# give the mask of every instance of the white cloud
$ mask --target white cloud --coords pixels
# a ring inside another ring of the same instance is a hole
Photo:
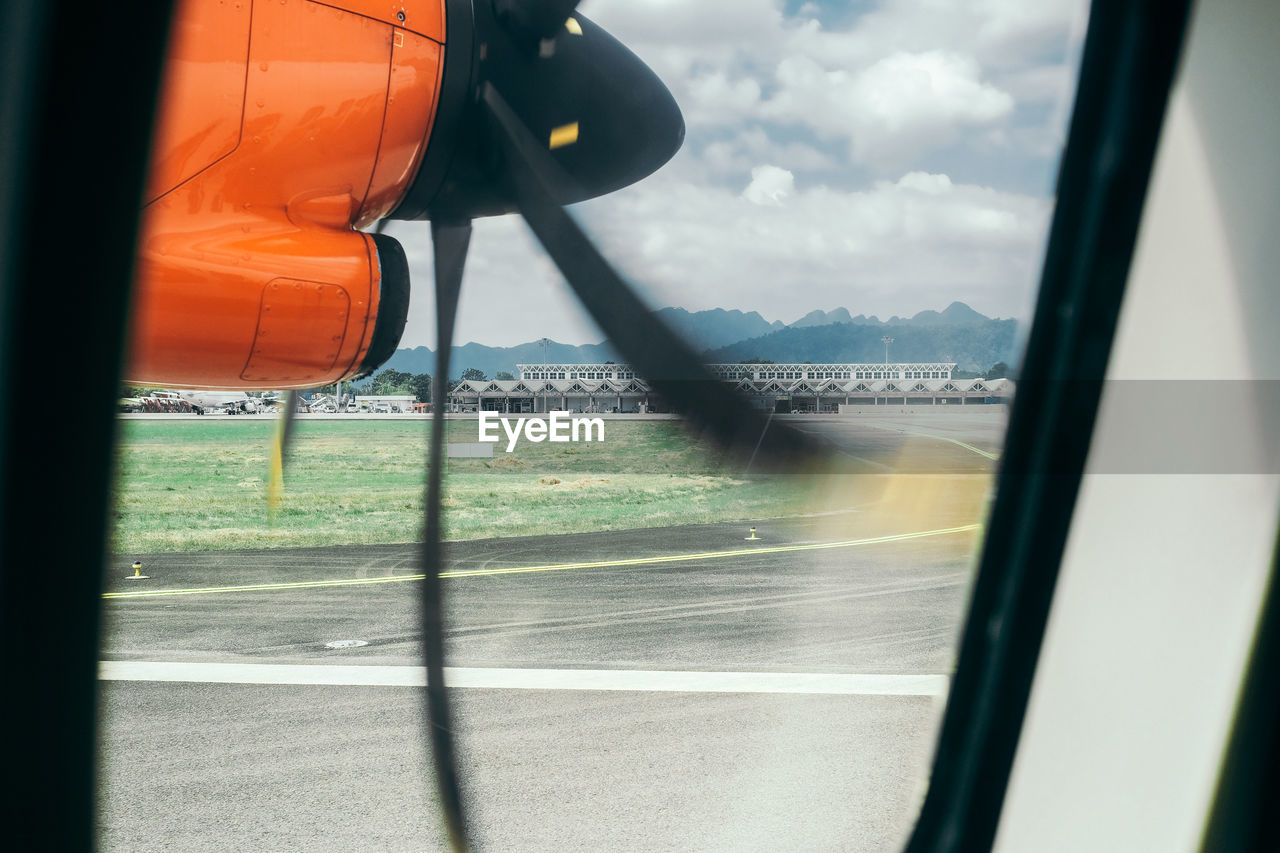
[[[829,173],[838,168],[837,161],[810,145],[802,142],[781,142],[774,139],[758,125],[741,130],[729,138],[707,144],[701,152],[701,164],[707,167],[713,174],[731,176],[736,179],[741,175],[750,171],[754,164],[765,162],[776,164],[790,171],[820,171]]]
[[[972,55],[986,68],[1023,67],[1038,62],[1046,51],[1059,52],[1064,38],[1080,39],[1080,21],[1088,8],[1086,0],[965,0],[886,0],[858,19],[854,27],[841,31],[826,31],[814,20],[792,30],[787,50],[803,52],[830,64],[852,60],[866,64],[896,52],[951,51]]]
[[[686,123],[691,126],[735,124],[758,108],[762,89],[757,81],[749,77],[730,78],[724,71],[717,71],[692,79],[688,86],[688,95],[683,111],[686,116]]]
[[[894,53],[857,72],[825,69],[806,55],[783,59],[778,68],[779,92],[764,105],[763,114],[788,123],[803,123],[823,134],[849,137],[853,161],[861,163],[898,164],[922,150],[949,145],[964,126],[989,124],[1010,115],[1015,105],[1011,96],[980,80],[980,68],[973,58],[960,54],[933,51],[921,53]]]
[[[788,186],[784,204],[760,204],[748,194],[662,181],[584,205],[584,216],[607,253],[645,285],[651,305],[677,304],[692,310],[725,306],[760,311],[769,319],[787,317],[801,307],[845,305],[855,312],[890,314],[944,307],[956,298],[1005,316],[1021,306],[1038,273],[1039,255],[1050,206],[1047,200],[954,183],[945,174],[909,173],[896,181],[882,181],[859,191],[841,191],[822,186],[797,190]],[[752,185],[789,184],[785,170],[759,170],[753,176]]]
[[[925,172],[912,172],[905,175],[897,182],[897,186],[904,189],[908,189],[931,195],[939,195],[948,193],[954,188],[949,176],[942,174],[932,174]]]
[[[726,46],[736,47],[781,30],[784,24],[780,0],[650,0],[587,0],[578,7],[588,18],[604,27],[633,49],[651,43],[686,45],[696,50],[707,51]]]
[[[756,169],[745,193],[656,178],[611,197],[578,206],[576,214],[604,252],[634,283],[650,306],[678,305],[691,310],[727,307],[761,311],[766,318],[792,320],[816,306],[846,306],[855,313],[908,314],[961,299],[988,313],[1010,315],[1021,309],[1037,278],[1042,239],[1050,207],[1048,201],[953,182],[947,175],[914,172],[852,192],[820,186],[797,190],[788,171],[767,166]],[[603,337],[577,305],[559,275],[516,217],[477,221],[460,314],[458,340],[504,345],[546,336],[574,342],[597,341]],[[428,280],[420,276],[411,325],[432,318]],[[393,233],[407,244],[411,227],[423,241],[418,252],[429,253],[427,229],[422,225],[398,227]],[[404,345],[431,344],[428,337]]]
[[[1065,101],[1074,89],[1074,69],[1063,63],[1059,63],[1014,70],[997,76],[999,86],[1020,102],[1027,103],[1057,103]]]
[[[584,5],[584,12],[619,36],[665,79],[685,112],[692,136],[705,127],[723,128],[744,120],[773,121],[806,128],[827,138],[845,137],[856,162],[891,173],[910,166],[913,157],[964,141],[968,128],[1007,121],[1019,103],[1052,103],[1061,100],[1062,88],[1054,83],[1068,39],[1078,41],[1084,0],[1026,3],[1021,0],[887,0],[841,29],[823,28],[820,9],[811,3],[790,19],[782,14],[782,0],[595,0]]]
[[[742,193],[742,197],[756,205],[778,205],[794,191],[794,176],[791,172],[772,165],[763,165],[751,169],[752,180]]]
[[[1035,285],[1051,201],[1046,197],[1061,140],[1081,28],[1083,0],[969,0],[884,0],[862,15],[825,18],[825,4],[810,3],[788,17],[780,0],[586,0],[581,9],[643,58],[669,86],[687,117],[686,148],[658,174],[612,196],[578,206],[577,214],[653,306],[757,309],[770,319],[793,319],[814,307],[846,306],[855,313],[907,314],[960,299],[989,314],[1021,314]],[[501,345],[548,336],[577,343],[601,338],[517,218],[478,221],[464,286],[457,338]],[[416,288],[405,345],[430,343],[433,335],[429,229],[419,224],[392,226],[410,253]],[[1017,158],[1022,166],[1001,190],[956,180],[955,175],[1000,175],[1003,162]]]

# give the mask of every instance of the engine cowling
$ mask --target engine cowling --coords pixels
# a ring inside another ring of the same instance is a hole
[[[183,0],[176,7],[139,243],[127,381],[153,385],[228,389],[313,387],[370,372],[395,351],[407,314],[409,284],[404,252],[392,238],[357,231],[394,209],[418,169],[433,129],[443,67],[445,22],[442,0],[408,0],[392,6],[365,0],[220,4]]]
[[[396,241],[384,235],[285,227],[270,233],[248,234],[231,225],[210,232],[157,237],[140,261],[128,374],[133,383],[218,388],[311,387],[369,373],[393,354],[405,324],[409,300],[409,272],[404,252]]]

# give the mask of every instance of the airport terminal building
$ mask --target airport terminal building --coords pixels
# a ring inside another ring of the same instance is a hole
[[[965,405],[1007,402],[1014,388],[1008,379],[952,379],[955,363],[856,363],[826,364],[738,363],[706,365],[715,377],[729,383],[761,409],[779,412],[838,412],[840,406],[905,405]],[[495,411],[513,413],[533,413],[561,410],[588,413],[638,413],[670,411],[668,406],[630,366],[623,364],[518,364],[519,378],[512,380],[463,381],[448,395],[451,412]]]

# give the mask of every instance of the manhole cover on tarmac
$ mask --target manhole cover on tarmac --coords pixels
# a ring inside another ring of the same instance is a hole
[[[325,644],[326,648],[335,649],[341,649],[361,647],[368,645],[368,641],[358,640],[335,640]]]

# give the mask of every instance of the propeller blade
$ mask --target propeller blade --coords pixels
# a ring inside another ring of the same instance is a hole
[[[754,459],[758,452],[764,464],[801,464],[816,454],[818,447],[801,433],[788,426],[771,423],[702,365],[696,352],[679,336],[658,319],[613,269],[560,204],[555,188],[563,185],[558,166],[491,84],[483,84],[480,95],[499,131],[520,212],[592,317],[629,362],[677,409],[709,433],[712,439],[738,458]]]
[[[519,39],[536,40],[553,39],[566,24],[568,18],[578,4],[579,0],[494,0],[494,10],[498,21]]]
[[[471,232],[470,222],[450,223],[432,220],[432,228],[437,316],[437,345],[436,370],[431,389],[432,415],[425,501],[427,510],[422,555],[424,580],[421,607],[422,631],[427,681],[426,696],[429,733],[442,812],[451,847],[456,851],[468,851],[466,826],[456,763],[447,693],[443,679],[444,661],[443,601],[440,574],[443,568],[441,537],[441,496],[446,422],[444,412],[448,391],[449,362],[459,293]]]
[[[296,420],[298,394],[297,390],[289,390],[285,396],[282,411],[276,423],[267,493],[268,509],[268,517],[271,523],[275,523],[281,503],[283,492],[283,475],[288,449]]]

